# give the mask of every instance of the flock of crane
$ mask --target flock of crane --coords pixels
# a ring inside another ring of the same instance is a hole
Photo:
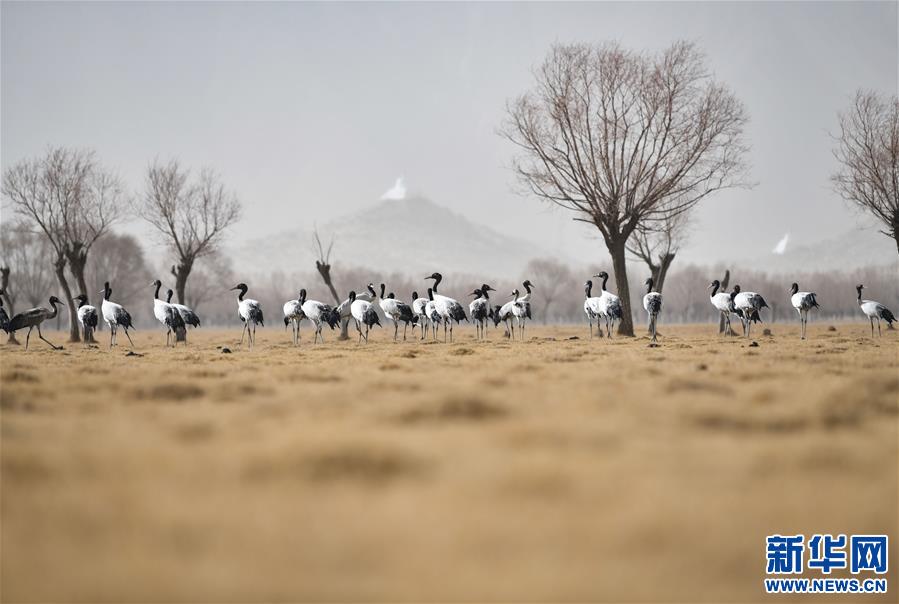
[[[433,281],[424,298],[413,292],[411,305],[401,301],[381,283],[379,292],[371,282],[366,287],[367,293],[349,292],[348,298],[336,306],[308,299],[306,289],[301,289],[298,298],[284,303],[283,310],[285,328],[291,326],[293,345],[299,345],[301,321],[308,319],[314,327],[313,343],[323,342],[322,329],[326,325],[333,329],[345,321],[354,321],[359,343],[367,342],[371,328],[381,325],[374,302],[394,325],[394,341],[398,340],[400,323],[404,324],[403,341],[409,329],[419,327],[419,339],[424,340],[429,335],[437,341],[439,326],[443,325],[444,342],[453,340],[453,325],[468,321],[475,323],[477,339],[485,339],[489,322],[495,327],[504,322],[508,338],[524,340],[526,321],[531,318],[531,297],[534,286],[528,279],[523,282],[524,296],[517,288],[511,292],[509,301],[502,305],[491,305],[490,292],[497,291],[485,283],[468,294],[474,298],[468,306],[468,314],[461,302],[437,292],[443,276],[436,272],[424,278]],[[729,334],[731,314],[740,319],[745,337],[750,337],[752,323],[761,322],[761,311],[769,305],[757,292],[744,291],[736,284],[730,292],[721,291],[721,283],[715,279],[709,286],[711,304],[719,312]],[[91,341],[101,316],[110,328],[110,348],[116,345],[118,328],[122,328],[133,348],[129,332],[133,327],[132,317],[124,307],[110,300],[112,289],[107,281],[102,291],[103,299],[99,309],[88,304],[84,292],[72,299],[78,303],[77,318],[85,333],[85,341]],[[593,296],[593,281],[585,281],[584,309],[593,339],[595,321],[598,337],[604,337],[601,321],[605,326],[605,337],[611,337],[615,322],[623,318],[620,298],[606,289],[609,275],[604,271],[592,276],[600,280],[600,295]],[[179,339],[186,341],[186,326],[200,327],[200,316],[187,306],[170,302],[174,291],[168,289],[165,301],[159,298],[162,281],[156,280],[151,285],[154,289],[154,316],[166,329],[166,346],[174,346]],[[42,336],[40,327],[43,321],[57,317],[62,302],[54,295],[49,298],[50,308],[39,307],[8,317],[0,295],[0,329],[10,334],[27,327],[26,351],[33,328],[38,330],[38,336],[54,349],[61,349]],[[237,300],[238,316],[243,324],[240,345],[247,339],[249,347],[255,345],[257,325],[264,325],[263,309],[259,301],[245,297],[249,286],[240,282],[231,291],[239,291]],[[806,339],[808,317],[811,310],[819,307],[815,292],[800,291],[797,282],[790,287],[790,301],[800,319],[800,339]],[[857,285],[857,303],[862,313],[870,320],[872,338],[876,321],[879,336],[882,320],[891,327],[896,318],[882,303],[862,299],[863,285]],[[652,343],[657,340],[657,321],[662,309],[662,294],[653,290],[653,278],[645,280],[646,292],[643,298]]]

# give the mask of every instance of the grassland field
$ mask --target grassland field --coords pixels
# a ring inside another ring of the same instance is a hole
[[[798,339],[798,325],[773,324],[771,336],[721,338],[714,325],[661,326],[660,347],[650,348],[646,337],[589,340],[586,327],[532,327],[525,342],[509,341],[491,329],[488,341],[474,341],[474,328],[457,329],[454,344],[391,341],[392,329],[375,332],[369,345],[339,341],[328,331],[324,345],[314,345],[306,323],[298,350],[281,327],[260,328],[255,349],[236,348],[239,330],[191,330],[189,345],[166,349],[160,329],[134,332],[136,356],[127,356],[127,340],[109,352],[104,331],[99,348],[64,343],[65,333],[44,332],[66,349],[55,352],[34,337],[29,348],[0,345],[0,597],[4,602],[489,601],[777,602],[795,599],[764,594],[765,536],[776,533],[890,534],[890,594],[855,596],[857,602],[896,602],[899,563],[899,331],[871,339],[867,323],[811,324],[807,342]]]

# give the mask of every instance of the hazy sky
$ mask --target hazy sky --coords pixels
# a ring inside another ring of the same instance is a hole
[[[581,254],[595,248],[590,230],[572,223],[568,214],[511,192],[510,145],[496,135],[506,101],[532,85],[531,67],[539,63],[553,42],[617,40],[628,47],[655,50],[681,38],[695,40],[707,52],[709,68],[743,100],[749,112],[753,191],[725,192],[703,203],[687,254],[692,259],[740,258],[768,252],[789,232],[789,246],[816,241],[863,223],[829,188],[828,177],[834,168],[829,133],[835,131],[837,111],[848,104],[859,86],[894,93],[897,87],[897,2],[863,3],[452,3],[2,3],[2,166],[55,145],[90,146],[135,189],[141,187],[143,171],[151,158],[176,156],[189,165],[215,167],[246,204],[245,217],[233,234],[241,241],[331,218],[375,202],[402,175],[408,188],[503,231],[539,240],[543,247]],[[145,232],[137,222],[129,230]]]

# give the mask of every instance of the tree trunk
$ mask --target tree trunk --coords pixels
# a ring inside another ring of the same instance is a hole
[[[732,335],[736,335],[732,329],[726,331],[726,325],[725,321],[723,317],[719,317],[719,334],[722,334],[730,336]],[[720,283],[720,291],[725,292],[728,287],[730,277],[730,273],[729,269],[727,269],[723,278]]]
[[[331,264],[316,260],[316,268],[331,293],[336,305],[340,305],[342,301],[332,283],[330,272]],[[342,320],[341,323],[340,340],[345,340],[349,339],[348,330],[349,320]]]
[[[8,308],[10,318],[15,315],[14,305],[8,293],[8,289],[9,275],[10,271],[9,267],[2,267],[0,270],[0,290]],[[7,343],[17,345],[21,344],[17,340],[14,332],[9,332]]]
[[[87,303],[89,304],[90,292],[86,284],[85,275],[85,271],[87,259],[87,255],[80,246],[76,246],[68,255],[68,261],[69,269],[72,274],[81,293],[88,297]],[[84,342],[96,343],[96,341],[91,333],[84,333]],[[76,316],[70,312],[70,317]],[[72,297],[67,294],[68,299]]]
[[[63,291],[64,298],[69,309],[69,322],[70,342],[81,342],[80,330],[78,322],[72,319],[76,316],[77,309],[73,300],[70,287],[65,276],[66,257],[59,254],[55,263],[55,271],[59,284]]]
[[[677,253],[670,252],[660,256],[660,263],[658,267],[655,283],[657,293],[662,293],[666,277],[672,263]]]
[[[175,279],[175,291],[179,304],[186,304],[186,285],[190,272],[192,271],[193,259],[186,259],[182,258],[178,265],[171,268],[171,272]],[[184,327],[175,328],[174,333],[176,342],[186,342],[187,336],[187,329],[185,325]]]
[[[192,270],[194,258],[181,258],[178,265],[171,268],[171,272],[175,279],[175,293],[180,304],[186,304],[186,286],[188,278]]]
[[[624,236],[619,240],[611,240],[607,245],[608,250],[612,258],[613,270],[616,282],[617,294],[619,296],[622,310],[622,316],[618,331],[618,335],[629,336],[634,336],[633,321],[632,316],[630,295],[626,269],[626,251],[625,246],[626,238]]]

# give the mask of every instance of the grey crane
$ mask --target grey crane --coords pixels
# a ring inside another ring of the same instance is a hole
[[[39,338],[51,346],[54,350],[62,349],[43,337],[40,326],[43,321],[57,317],[59,310],[56,305],[63,303],[55,296],[51,296],[49,300],[52,310],[42,307],[33,308],[15,315],[9,322],[8,331],[13,332],[28,327],[29,329],[26,339],[26,345],[25,349],[27,350],[31,332],[36,327],[38,330]]]

